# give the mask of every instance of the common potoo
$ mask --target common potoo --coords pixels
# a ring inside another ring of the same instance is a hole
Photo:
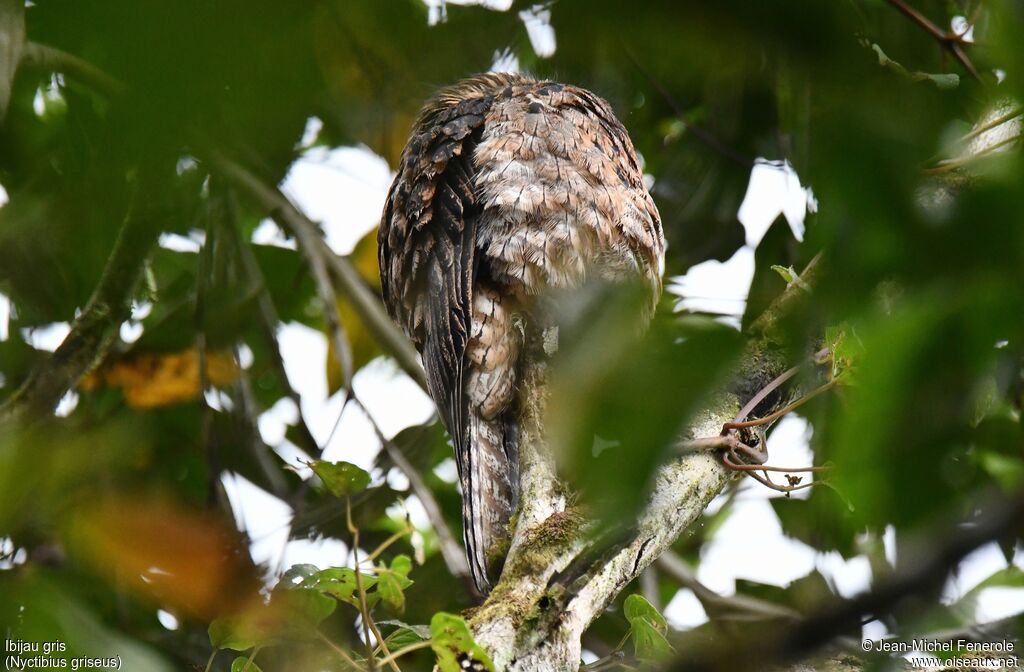
[[[482,593],[487,593],[499,568],[492,551],[508,538],[507,524],[518,506],[517,373],[522,365],[524,334],[541,326],[540,305],[548,290],[573,289],[592,277],[613,281],[638,278],[650,287],[653,302],[660,295],[665,242],[658,212],[646,188],[634,147],[607,102],[585,89],[513,74],[487,74],[468,79],[443,89],[425,105],[416,121],[389,194],[379,231],[379,260],[384,299],[391,316],[409,334],[423,359],[430,393],[453,440],[463,496],[464,538],[473,579]]]

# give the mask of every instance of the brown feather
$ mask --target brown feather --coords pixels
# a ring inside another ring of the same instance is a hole
[[[405,329],[422,355],[430,393],[453,440],[463,493],[464,536],[473,577],[480,590],[486,593],[500,568],[487,560],[507,539],[507,525],[518,504],[517,378],[523,329],[537,329],[536,297],[551,289],[578,287],[591,275],[614,281],[638,277],[649,282],[653,307],[661,290],[664,243],[658,211],[646,189],[632,142],[607,103],[585,89],[506,74],[481,75],[441,90],[419,115],[388,197],[378,236],[384,300],[392,317]]]

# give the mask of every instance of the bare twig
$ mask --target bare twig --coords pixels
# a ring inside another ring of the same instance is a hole
[[[242,668],[241,672],[248,672],[252,667],[255,659],[258,654],[263,647],[262,643],[261,645],[254,646],[251,653],[248,657],[243,667]]]
[[[121,82],[90,63],[74,55],[50,46],[29,41],[25,46],[22,57],[22,65],[38,69],[60,72],[71,78],[78,80],[102,94],[112,97],[122,95],[126,89],[125,85]]]
[[[383,553],[389,547],[402,538],[410,534],[414,528],[407,523],[406,527],[394,533],[385,540],[379,544],[377,548],[359,562],[367,562],[371,563]]]
[[[348,653],[320,631],[317,629],[316,633],[319,639],[340,656],[345,664],[358,672],[362,672],[365,668],[358,664]]]
[[[718,436],[703,437],[682,441],[676,445],[676,449],[681,452],[686,451],[705,451],[724,450],[729,448],[739,442],[739,438],[734,435],[716,435]]]
[[[938,28],[934,23],[903,0],[888,0],[889,3],[900,11],[932,36],[942,47],[950,52],[971,75],[974,79],[981,81],[980,75],[964,51],[962,46],[964,42],[961,36]]]
[[[218,231],[207,207],[205,211],[205,238],[198,256],[196,287],[193,316],[193,326],[195,330],[195,346],[197,350],[199,387],[198,401],[201,418],[200,432],[207,463],[207,500],[209,505],[218,500],[226,514],[231,514],[231,507],[220,481],[221,465],[218,445],[213,437],[213,410],[207,401],[206,394],[209,387],[207,339],[205,330],[206,312],[206,299],[210,286],[213,269],[213,257]]]
[[[355,311],[384,350],[394,357],[400,367],[425,389],[425,378],[410,342],[400,333],[386,314],[380,301],[364,283],[358,273],[347,260],[335,254],[326,244],[318,227],[304,215],[277,189],[267,185],[245,168],[217,153],[209,157],[213,167],[240,190],[245,193],[295,237],[313,271],[319,294],[330,296],[330,307],[325,307],[332,332],[340,333],[340,321],[334,301],[329,276],[333,276],[345,294],[352,302]],[[351,376],[351,360],[349,356],[346,388]],[[347,350],[343,348],[339,353],[339,358],[343,363]],[[343,343],[336,343],[335,348],[341,347]]]
[[[801,472],[814,472],[824,470],[828,467],[782,468],[766,467],[762,465],[753,465],[735,462],[731,459],[730,454],[725,454],[722,459],[726,467],[734,471],[744,472],[768,488],[781,492],[787,493],[812,487],[819,482],[813,482],[801,483],[802,478],[787,476],[790,481],[789,485],[780,485],[771,480],[767,471],[780,471],[788,473]],[[759,471],[763,474],[755,473]]]
[[[351,349],[347,340],[337,307],[336,298],[327,265],[322,234],[317,226],[307,219],[276,189],[266,185],[244,168],[214,152],[211,159],[212,166],[230,182],[268,209],[272,217],[295,237],[300,251],[308,264],[322,307],[330,338],[340,366],[343,388],[346,393],[350,392],[353,373]]]
[[[239,407],[239,412],[248,424],[247,432],[250,440],[246,442],[256,464],[266,480],[272,494],[285,501],[290,500],[290,495],[288,485],[279,467],[270,457],[270,450],[264,443],[259,432],[257,414],[256,399],[250,378],[247,371],[241,370],[237,384]],[[239,359],[236,348],[236,361]]]
[[[710,619],[735,620],[736,621],[779,619],[796,620],[800,615],[798,611],[763,600],[742,595],[724,596],[712,590],[698,580],[695,573],[677,554],[670,550],[662,554],[655,563],[659,568],[677,581],[684,587],[690,589],[701,603]]]
[[[243,270],[248,277],[249,282],[255,287],[260,329],[268,350],[275,373],[284,388],[286,395],[296,407],[298,420],[299,442],[311,457],[319,457],[322,453],[322,449],[318,444],[309,427],[302,409],[301,397],[293,388],[288,378],[277,337],[277,328],[280,322],[275,306],[261,269],[250,246],[243,241],[237,226],[237,219],[231,214],[232,229],[235,235]],[[229,211],[233,211],[233,198],[230,192],[227,196]]]
[[[367,660],[372,671],[377,669],[370,633],[372,628],[379,642],[383,645],[383,640],[373,624],[369,611],[367,596],[362,580],[361,573],[358,569],[360,563],[358,555],[359,539],[359,530],[352,521],[350,500],[346,497],[346,520],[348,531],[353,536],[352,548],[355,580],[359,599],[359,605],[364,634],[365,644],[367,652]]]
[[[735,429],[747,428],[769,424],[775,421],[828,390],[837,384],[837,379],[833,379],[816,388],[793,402],[774,412],[766,416],[752,420],[746,421],[731,421],[725,424],[722,429],[723,433]]]
[[[744,421],[757,407],[766,398],[783,384],[789,380],[799,372],[801,366],[797,365],[789,369],[774,379],[748,401],[732,421],[734,423]],[[723,433],[727,432],[727,428],[723,428]]]
[[[1024,114],[1024,106],[1017,105],[1011,108],[1006,112],[998,115],[992,119],[974,128],[957,141],[964,145],[982,134],[995,128],[1011,120]]]
[[[1012,135],[990,145],[989,145],[982,150],[965,156],[941,161],[934,167],[925,170],[926,173],[932,175],[941,175],[964,167],[996,152],[1003,147],[1010,145],[1020,140],[1020,136]]]
[[[360,601],[360,606],[368,654],[367,658],[370,664],[371,670],[376,670],[378,663],[375,658],[375,652],[369,637],[371,630],[378,643],[378,647],[385,655],[384,661],[391,667],[393,672],[400,672],[387,645],[387,639],[383,636],[372,617],[370,610],[366,592],[359,567],[364,562],[371,561],[378,557],[393,543],[409,533],[413,529],[409,525],[404,529],[394,534],[383,542],[367,557],[361,560],[358,555],[359,543],[359,529],[354,525],[351,515],[351,501],[346,497],[346,521],[349,532],[353,535],[352,549],[355,580]]]
[[[725,434],[717,436],[699,438],[680,442],[676,446],[676,450],[680,452],[695,451],[716,451],[720,450],[735,454],[738,450],[756,462],[756,464],[737,464],[730,467],[736,470],[764,471],[765,470],[786,473],[813,472],[825,471],[829,468],[823,466],[801,467],[775,467],[762,464],[765,453],[745,444],[734,434]]]
[[[799,478],[787,476],[790,485],[778,485],[771,480],[768,471],[788,474],[829,471],[830,467],[824,466],[796,467],[781,467],[764,465],[768,457],[767,450],[754,448],[742,442],[732,430],[769,424],[836,384],[833,380],[768,416],[750,421],[744,421],[768,396],[796,374],[803,365],[798,365],[787,370],[771,381],[749,400],[730,422],[725,423],[719,437],[704,437],[682,442],[676,446],[679,451],[708,450],[721,450],[723,464],[732,471],[743,472],[771,489],[787,493],[813,486],[814,482],[801,484]],[[829,353],[827,348],[816,352],[809,360],[815,363],[821,363],[823,357]],[[740,459],[740,453],[749,461]],[[809,291],[808,287],[802,286],[803,291]]]
[[[395,667],[394,661],[403,656],[409,653],[431,647],[432,643],[431,640],[425,640],[423,641],[414,643],[388,654],[378,662],[381,664],[387,664]]]
[[[469,570],[464,553],[444,518],[437,500],[419,472],[391,440],[384,435],[373,416],[357,397],[353,397],[353,401],[362,409],[392,463],[408,478],[412,491],[420,501],[435,532],[442,556],[450,573],[457,578],[468,580]]]

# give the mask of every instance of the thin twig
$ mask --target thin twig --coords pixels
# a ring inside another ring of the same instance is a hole
[[[908,4],[903,0],[888,0],[891,5],[895,7],[932,36],[944,48],[949,51],[964,68],[978,81],[982,81],[978,72],[962,48],[963,41],[960,36],[942,30],[926,17]]]
[[[391,440],[385,436],[374,418],[358,397],[352,399],[364,412],[389,458],[399,470],[403,472],[409,481],[411,489],[420,501],[435,532],[442,556],[450,573],[456,578],[467,580],[468,586],[469,569],[463,550],[455,538],[443,515],[440,507],[433,493],[419,472]]]
[[[386,646],[370,615],[366,591],[362,581],[361,573],[358,569],[360,562],[358,557],[359,539],[359,529],[354,525],[351,514],[351,501],[346,496],[346,522],[348,530],[353,537],[352,548],[355,579],[360,605],[367,657],[371,670],[376,670],[377,666],[370,634],[372,629],[382,649],[386,651]]]
[[[802,366],[798,365],[789,369],[774,379],[753,396],[736,415],[733,422],[740,422],[746,419],[757,407],[765,398],[798,373]],[[723,433],[728,430],[723,429]]]
[[[760,464],[749,464],[741,462],[733,462],[727,458],[728,452],[724,458],[730,469],[737,471],[749,471],[753,472],[768,471],[779,473],[821,473],[829,471],[832,468],[827,465],[802,467],[783,467]]]
[[[768,470],[781,471],[820,471],[826,467],[798,468],[777,468],[773,469],[762,465],[749,465],[739,462],[733,462],[727,454],[722,457],[724,464],[729,468],[736,471],[742,471],[767,487],[780,492],[788,493],[814,486],[818,481],[799,484],[799,479],[794,478],[790,485],[785,486],[774,483],[768,475]],[[755,472],[762,471],[764,476]]]
[[[964,157],[940,161],[935,167],[927,169],[923,172],[930,175],[941,175],[966,166],[992,154],[1003,147],[1019,141],[1021,136],[1015,135],[1003,139],[998,142],[986,147],[982,150]]]
[[[413,530],[412,526],[407,524],[405,528],[394,533],[380,544],[378,547],[360,562],[372,562],[378,557],[388,548],[396,542],[411,533]]]
[[[837,383],[837,378],[827,382],[798,399],[779,410],[767,416],[753,420],[740,422],[735,421],[727,423],[723,426],[723,432],[735,429],[747,428],[771,423],[792,411],[831,388]]]
[[[237,384],[239,413],[248,425],[247,430],[251,440],[245,442],[251,453],[254,461],[262,473],[273,494],[284,501],[288,501],[290,497],[288,485],[278,465],[270,456],[272,452],[263,441],[259,431],[257,412],[257,403],[251,380],[247,371],[241,369],[239,364],[240,373]],[[238,349],[236,346],[235,353],[236,363],[239,359]],[[293,507],[298,508],[299,502],[293,502]]]
[[[359,665],[344,649],[336,644],[320,631],[318,629],[316,633],[320,640],[329,646],[333,651],[339,655],[346,664],[360,672],[364,670],[363,666]]]
[[[352,522],[352,501],[345,497],[345,522],[348,527],[348,532],[352,537],[352,561],[355,567],[355,588],[359,595],[359,614],[362,618],[362,634],[366,640],[367,652],[367,660],[370,664],[370,670],[377,670],[377,663],[374,657],[374,647],[370,640],[370,607],[367,601],[367,590],[362,583],[362,577],[358,570],[359,566],[359,530]]]
[[[286,395],[296,407],[299,444],[311,457],[318,458],[322,454],[322,450],[310,430],[303,411],[301,398],[289,381],[277,337],[277,326],[281,323],[278,314],[264,276],[252,249],[241,237],[234,214],[234,202],[233,195],[230,191],[226,197],[243,270],[248,277],[250,283],[255,288],[260,330],[266,344],[276,376],[283,387]]]
[[[786,486],[776,484],[767,476],[767,472],[790,474],[797,473],[818,473],[830,471],[830,466],[788,467],[769,466],[763,464],[767,454],[742,443],[735,434],[731,433],[714,437],[708,437],[682,442],[677,445],[677,450],[683,451],[690,450],[696,451],[723,450],[722,463],[731,470],[745,473],[770,488],[782,492],[790,492],[812,486],[815,482],[799,485],[793,484]],[[736,451],[742,452],[753,459],[754,464],[740,461]],[[763,476],[754,472],[764,472]]]
[[[1012,108],[1007,112],[973,129],[958,140],[959,143],[965,144],[982,134],[1007,122],[1024,113],[1024,106],[1017,106]]]
[[[378,661],[381,664],[388,664],[394,667],[394,661],[400,657],[412,652],[433,646],[431,640],[425,640],[407,646],[394,652],[388,654],[383,658]]]
[[[603,672],[610,669],[629,670],[636,669],[625,663],[625,653],[617,649],[595,661],[580,668],[583,672]]]
[[[246,661],[241,672],[247,672],[250,670],[257,655],[263,647],[263,645],[258,645],[254,647],[252,652]]]
[[[211,653],[209,657],[206,665],[203,672],[211,672],[213,662],[219,650],[220,649],[214,648]]]
[[[210,157],[212,166],[271,215],[281,226],[292,234],[308,256],[310,263],[318,268],[326,268],[340,286],[342,291],[352,302],[354,310],[383,349],[394,358],[401,368],[426,390],[425,376],[410,342],[397,328],[387,315],[380,301],[367,286],[348,260],[337,255],[327,246],[318,227],[310,220],[276,188],[267,185],[245,168],[215,152]],[[336,316],[336,307],[328,311]],[[317,284],[321,284],[325,281],[321,277]]]
[[[77,79],[99,92],[110,97],[116,97],[122,95],[126,90],[125,84],[88,62],[72,54],[50,46],[29,41],[24,48],[22,58],[22,64],[40,69],[60,72],[71,78]]]
[[[698,580],[692,569],[674,552],[670,550],[662,554],[656,561],[657,566],[668,575],[678,581],[682,586],[691,590],[704,607],[707,614],[711,619],[750,620],[773,619],[781,618],[795,620],[801,615],[795,610],[766,601],[744,595],[724,596],[712,590]]]
[[[207,337],[205,331],[206,311],[206,297],[210,287],[213,264],[213,256],[217,231],[207,205],[204,209],[205,221],[205,238],[198,256],[196,285],[193,318],[198,365],[198,402],[201,416],[200,427],[200,441],[205,453],[207,465],[207,503],[212,505],[223,490],[219,487],[221,468],[218,446],[213,437],[213,410],[207,401],[206,393],[209,388]],[[231,514],[231,507],[224,492],[220,499],[226,513]]]
[[[335,350],[342,378],[342,386],[346,394],[350,391],[353,372],[352,353],[344,331],[337,305],[334,287],[331,281],[323,248],[325,244],[321,232],[317,226],[307,219],[275,188],[268,187],[242,167],[215,153],[212,158],[212,166],[238,188],[252,196],[270,211],[272,217],[292,233],[309,268],[321,303],[331,343]]]
[[[727,434],[709,437],[704,437],[683,441],[677,444],[676,449],[679,451],[709,451],[723,449],[728,449],[731,445],[739,440],[736,436]]]

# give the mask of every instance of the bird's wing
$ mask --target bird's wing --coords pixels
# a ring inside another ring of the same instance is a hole
[[[473,150],[492,98],[484,96],[434,108],[422,115],[402,156],[399,174],[391,187],[378,236],[381,273],[385,302],[393,319],[402,324],[421,352],[430,392],[458,451],[463,449],[466,430],[464,388],[464,356],[469,338],[475,258],[476,222],[479,210],[473,184]]]

